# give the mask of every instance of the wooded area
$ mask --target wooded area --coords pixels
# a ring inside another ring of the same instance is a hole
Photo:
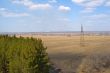
[[[46,50],[47,48],[43,46],[43,43],[41,39],[27,38],[19,37],[19,38],[15,36],[1,35],[0,36],[0,73],[49,73],[49,70],[51,66],[50,65],[48,55],[46,52]]]

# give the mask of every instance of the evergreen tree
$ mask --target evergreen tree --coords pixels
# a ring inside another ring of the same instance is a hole
[[[30,63],[30,66],[33,72],[34,73],[49,73],[50,66],[49,61],[48,54],[47,56],[46,49],[48,49],[44,47],[42,41],[43,40],[38,39],[37,43],[36,41],[37,45],[35,47],[34,57],[33,55],[32,60]]]
[[[49,73],[50,65],[48,55],[46,52],[46,50],[47,48],[43,46],[43,43],[41,39],[29,38],[19,37],[19,38],[14,35],[15,36],[1,35],[0,36],[0,73]]]

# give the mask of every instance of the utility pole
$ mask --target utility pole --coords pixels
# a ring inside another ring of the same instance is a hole
[[[84,34],[83,25],[81,23],[81,27],[80,38],[80,46],[85,46],[84,41]]]

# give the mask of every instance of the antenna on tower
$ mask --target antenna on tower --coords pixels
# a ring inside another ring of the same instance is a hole
[[[84,41],[84,34],[83,25],[81,23],[81,27],[80,38],[80,44],[81,46],[85,46]]]

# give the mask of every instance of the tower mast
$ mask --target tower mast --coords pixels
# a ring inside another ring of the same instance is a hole
[[[83,46],[84,46],[84,34],[83,25],[81,23],[81,28],[80,39],[80,45]]]

